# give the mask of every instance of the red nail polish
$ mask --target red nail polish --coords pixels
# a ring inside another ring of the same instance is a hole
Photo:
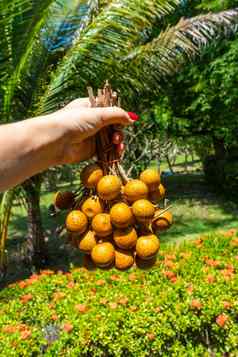
[[[135,121],[139,120],[139,117],[136,113],[132,112],[128,112],[128,114],[133,121]]]
[[[122,141],[120,144],[116,145],[116,150],[119,156],[123,155],[122,154],[125,150],[125,145]]]
[[[113,134],[112,140],[113,144],[115,144],[116,145],[121,143],[122,142],[123,142],[124,137],[122,132],[120,131],[115,131]]]

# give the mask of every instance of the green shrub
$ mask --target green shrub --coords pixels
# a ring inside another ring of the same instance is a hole
[[[11,285],[0,292],[0,350],[2,356],[36,356],[40,355],[53,356],[222,356],[226,353],[230,356],[237,356],[238,352],[238,239],[232,230],[223,234],[214,234],[190,243],[167,247],[163,245],[157,264],[153,269],[145,271],[135,269],[125,272],[97,270],[89,271],[84,268],[73,268],[68,273],[45,271],[28,279]]]

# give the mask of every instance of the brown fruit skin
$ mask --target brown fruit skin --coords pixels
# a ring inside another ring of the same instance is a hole
[[[122,202],[119,202],[112,206],[111,210],[110,211],[111,220],[114,226],[120,228],[125,228],[132,224],[133,220],[133,216],[131,208],[126,204]]]
[[[160,183],[160,174],[158,169],[153,168],[149,168],[145,170],[140,174],[140,180],[144,182],[147,186],[149,190],[149,192],[155,191],[158,187]]]
[[[145,199],[141,199],[136,201],[135,201],[132,206],[132,210],[134,215],[139,222],[144,223],[148,223],[153,218],[155,211],[154,205],[149,201]]]
[[[54,202],[54,206],[60,210],[69,209],[73,206],[74,202],[74,195],[72,192],[68,191],[62,192],[58,191],[55,195]]]
[[[147,260],[145,260],[141,259],[138,255],[136,255],[135,260],[136,266],[140,269],[144,270],[152,268],[155,264],[157,260],[157,257],[155,256]]]
[[[115,266],[117,269],[124,270],[130,268],[134,263],[134,257],[132,252],[131,251],[127,251],[117,248],[115,251]]]
[[[168,229],[172,225],[173,219],[172,213],[170,211],[166,211],[153,222],[153,229],[157,231],[163,231]],[[162,210],[157,210],[155,213],[155,217],[160,211]]]
[[[142,236],[138,238],[136,245],[136,252],[140,259],[147,260],[152,258],[156,255],[158,251],[160,246],[159,239],[153,234],[150,235]]]
[[[98,244],[92,249],[91,253],[91,257],[93,261],[97,266],[102,267],[106,267],[110,265],[111,265],[114,260],[115,256],[115,251],[114,247],[111,243],[107,242],[99,244]]]
[[[92,221],[92,227],[95,232],[97,236],[102,237],[106,237],[111,235],[112,233],[112,227],[110,215],[106,213],[100,213],[95,216]]]
[[[91,219],[98,214],[103,212],[103,205],[99,198],[95,196],[96,197],[90,197],[84,201],[81,207],[82,212],[90,219]]]
[[[114,175],[106,175],[98,182],[97,186],[97,190],[98,194],[101,199],[110,201],[111,200],[115,199],[120,193],[122,184],[119,178],[120,177],[118,177]]]
[[[116,244],[119,248],[127,250],[132,248],[136,245],[137,239],[137,234],[136,230],[132,227],[129,227],[125,229],[116,229],[113,234],[113,238]]]
[[[69,232],[75,232],[81,234],[85,232],[87,228],[88,224],[88,222],[87,218],[85,214],[79,210],[73,210],[67,215],[66,220],[66,227]]]
[[[94,246],[96,246],[97,242],[95,235],[95,232],[89,230],[85,233],[84,234],[80,239],[78,243],[78,248],[83,252],[86,254],[90,254]]]
[[[86,188],[95,188],[97,185],[99,181],[103,176],[103,171],[98,164],[90,164],[83,169],[80,176],[83,184]]]
[[[131,180],[124,186],[123,193],[127,201],[132,202],[137,201],[135,200],[143,199],[147,198],[148,194],[148,188],[146,184],[140,180],[134,179],[136,180]]]
[[[156,203],[162,200],[165,196],[166,191],[164,186],[161,184],[160,184],[155,191],[149,193],[149,198],[152,202]]]

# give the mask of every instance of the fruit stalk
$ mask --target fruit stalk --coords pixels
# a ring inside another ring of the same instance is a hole
[[[110,126],[102,129],[96,136],[96,151],[99,164],[103,170],[104,175],[111,174],[119,176],[124,184],[128,182],[128,178],[124,170],[120,164],[121,157],[121,153],[117,151],[117,147],[113,142],[113,135],[115,131],[115,126]],[[120,106],[120,99],[118,96],[117,92],[113,91],[107,80],[103,89],[98,89],[97,97],[95,97],[92,88],[88,86],[88,93],[90,102],[92,107],[99,107]]]

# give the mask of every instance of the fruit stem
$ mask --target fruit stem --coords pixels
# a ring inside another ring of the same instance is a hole
[[[171,208],[172,208],[172,205],[169,206],[162,210],[153,217],[152,222],[156,221],[158,218]]]

